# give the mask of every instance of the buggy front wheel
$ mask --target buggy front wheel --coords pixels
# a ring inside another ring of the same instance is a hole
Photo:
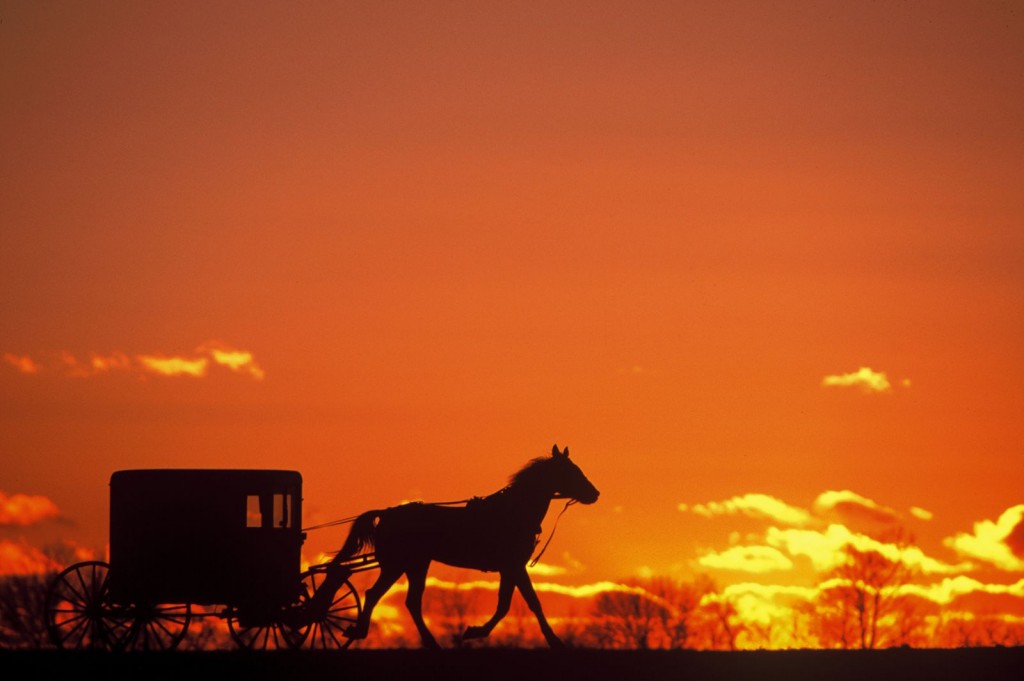
[[[328,580],[328,568],[317,567],[302,573],[301,578],[304,589],[304,600],[311,619],[310,629],[304,646],[310,649],[336,650],[348,648],[354,641],[345,634],[348,629],[356,624],[361,611],[361,605],[358,593],[351,583],[346,578],[331,594],[332,580]],[[318,590],[324,590],[318,595]]]

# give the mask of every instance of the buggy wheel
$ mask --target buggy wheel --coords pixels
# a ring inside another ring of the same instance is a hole
[[[167,651],[176,649],[186,635],[191,618],[191,605],[187,603],[179,604],[140,605],[131,607],[129,611],[132,617],[130,634],[123,645],[126,650],[157,651]]]
[[[310,611],[311,623],[305,646],[310,649],[335,650],[345,649],[353,643],[353,639],[346,636],[345,632],[357,623],[361,610],[361,605],[358,593],[347,578],[332,595],[328,595],[331,601],[320,605],[319,612]],[[314,595],[323,586],[327,576],[326,569],[312,569],[301,575],[305,595],[304,604],[312,604]]]
[[[123,648],[131,632],[131,622],[126,609],[110,602],[109,581],[110,566],[98,560],[73,564],[58,574],[48,589],[45,607],[47,629],[51,640],[57,648],[81,650],[85,649],[116,650]]]
[[[249,650],[270,650],[293,649],[301,647],[309,630],[309,624],[296,625],[285,620],[288,610],[282,609],[272,615],[252,616],[233,607],[227,611],[227,622],[230,634],[239,647]]]

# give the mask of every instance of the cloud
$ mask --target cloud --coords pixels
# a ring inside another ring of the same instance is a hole
[[[528,572],[540,576],[557,576],[566,574],[567,569],[563,567],[547,564],[539,561],[538,563],[527,568]]]
[[[941,605],[948,605],[958,598],[975,593],[983,593],[995,595],[1007,595],[1019,598],[1024,598],[1024,578],[1010,585],[994,584],[985,584],[975,579],[963,575],[944,579],[940,583],[926,584],[909,584],[901,587],[901,593],[912,594],[929,600]]]
[[[737,616],[745,622],[767,625],[772,623],[793,620],[793,609],[788,603],[804,601],[811,602],[818,596],[818,588],[789,585],[773,585],[748,582],[728,585],[718,594],[711,593],[704,597],[704,601],[722,601],[731,603],[736,609]]]
[[[1024,504],[1011,507],[1003,512],[997,521],[985,520],[975,523],[973,534],[961,533],[946,539],[944,543],[960,555],[985,562],[1007,571],[1024,571]]]
[[[97,373],[101,373],[114,370],[131,370],[132,361],[128,356],[121,352],[115,352],[110,355],[105,356],[94,354],[90,355],[90,366],[93,371]]]
[[[247,351],[235,349],[216,343],[209,343],[200,347],[199,351],[207,351],[217,365],[224,366],[237,373],[244,373],[257,380],[262,380],[265,376],[264,372],[255,361],[253,354]]]
[[[6,352],[3,356],[4,361],[9,364],[22,373],[27,374],[34,374],[39,372],[40,368],[38,364],[29,356],[21,356]]]
[[[807,511],[790,505],[778,499],[765,494],[749,493],[742,496],[737,496],[724,501],[693,505],[679,504],[678,509],[684,512],[688,511],[704,517],[744,515],[748,517],[762,519],[770,519],[788,525],[802,525],[808,522],[811,517]]]
[[[88,378],[115,372],[145,376],[157,376],[202,378],[208,376],[212,368],[217,367],[258,380],[265,379],[265,372],[256,361],[252,352],[231,347],[218,341],[211,341],[200,345],[192,354],[170,355],[159,353],[128,354],[118,351],[106,354],[90,353],[87,360],[81,360],[75,355],[66,351],[59,352],[48,364],[38,362],[30,357],[6,353],[3,357],[5,362],[24,374],[50,373],[75,378]]]
[[[911,506],[909,511],[913,516],[921,520],[925,521],[929,521],[933,519],[934,515],[933,513],[925,509],[915,506]]]
[[[4,492],[0,492],[0,526],[28,526],[59,515],[59,509],[48,497],[36,495],[16,494],[7,496]]]
[[[879,541],[865,535],[852,532],[843,525],[831,524],[824,531],[805,529],[789,529],[769,528],[766,538],[768,545],[784,550],[792,556],[803,555],[810,559],[815,569],[821,572],[829,571],[841,564],[846,558],[843,550],[848,546],[863,552],[874,551],[893,561],[901,561],[909,567],[918,569],[924,574],[953,574],[962,572],[970,568],[970,564],[951,565],[925,555],[921,549],[915,546],[900,546]]]
[[[768,600],[779,598],[785,598],[812,601],[817,597],[819,590],[815,587],[809,587],[797,585],[783,585],[765,584],[753,582],[746,582],[729,585],[722,589],[721,595],[727,598],[734,598],[743,594],[754,594],[763,599]]]
[[[891,385],[885,372],[877,372],[867,367],[861,367],[858,371],[851,373],[825,376],[822,381],[822,387],[858,387],[866,394],[887,392],[891,389]]]
[[[0,538],[0,576],[19,576],[45,573],[58,567],[52,560],[39,550],[25,543],[17,543]]]
[[[601,581],[595,583],[571,586],[548,582],[534,582],[533,586],[537,592],[558,594],[576,599],[588,599],[603,593],[614,592],[633,593],[652,598],[657,598],[639,586],[625,585],[610,581]],[[484,579],[456,582],[428,576],[426,582],[426,587],[447,590],[467,591],[474,590],[497,591],[499,586],[499,581],[494,579]],[[397,591],[405,591],[409,588],[406,582],[400,582],[393,587],[389,593]]]
[[[205,376],[208,363],[208,359],[204,358],[192,359],[187,359],[179,357],[166,357],[142,355],[137,358],[146,371],[166,376],[179,376],[184,375],[196,377]]]
[[[787,571],[793,569],[793,562],[776,548],[765,546],[736,546],[721,552],[710,552],[698,559],[700,565],[708,568],[739,571],[754,573],[763,573],[777,571]]]
[[[72,563],[95,559],[93,551],[72,542],[66,542],[59,546],[41,550],[23,541],[16,542],[0,538],[0,577],[9,576],[20,576],[46,573],[60,570]]]
[[[834,512],[841,516],[868,520],[878,523],[891,523],[899,520],[899,515],[895,510],[881,505],[850,490],[843,490],[839,491],[827,491],[820,494],[814,503],[815,512],[823,516]]]

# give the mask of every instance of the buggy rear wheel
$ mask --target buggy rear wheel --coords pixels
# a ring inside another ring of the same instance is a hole
[[[361,605],[358,593],[349,580],[345,579],[333,594],[322,593],[319,598],[314,600],[314,596],[320,588],[332,588],[332,584],[325,585],[329,568],[315,568],[303,573],[301,577],[305,595],[303,604],[310,609],[311,623],[305,646],[310,649],[337,650],[349,647],[354,641],[344,634],[348,629],[356,624],[361,611]]]
[[[288,621],[287,615],[289,611],[283,608],[273,613],[250,614],[233,607],[227,611],[227,622],[230,634],[239,647],[249,650],[272,650],[293,649],[301,647],[309,630],[309,624],[296,624]]]
[[[131,620],[125,608],[113,604],[110,599],[109,582],[110,565],[101,561],[88,561],[69,566],[56,577],[48,589],[45,607],[47,629],[51,640],[57,648],[81,650],[87,649],[104,650],[118,650],[123,648],[131,632]]]
[[[133,605],[128,611],[131,616],[131,631],[124,643],[125,650],[158,651],[168,651],[176,649],[186,635],[191,619],[191,606],[187,603],[182,604]]]

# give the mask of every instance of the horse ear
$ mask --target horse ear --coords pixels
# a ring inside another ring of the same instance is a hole
[[[568,460],[569,456],[569,450],[567,446],[566,446],[563,451],[563,454]]]
[[[552,455],[553,457],[557,457],[564,456],[564,454],[563,453],[559,451],[557,444],[554,444],[552,450]]]

